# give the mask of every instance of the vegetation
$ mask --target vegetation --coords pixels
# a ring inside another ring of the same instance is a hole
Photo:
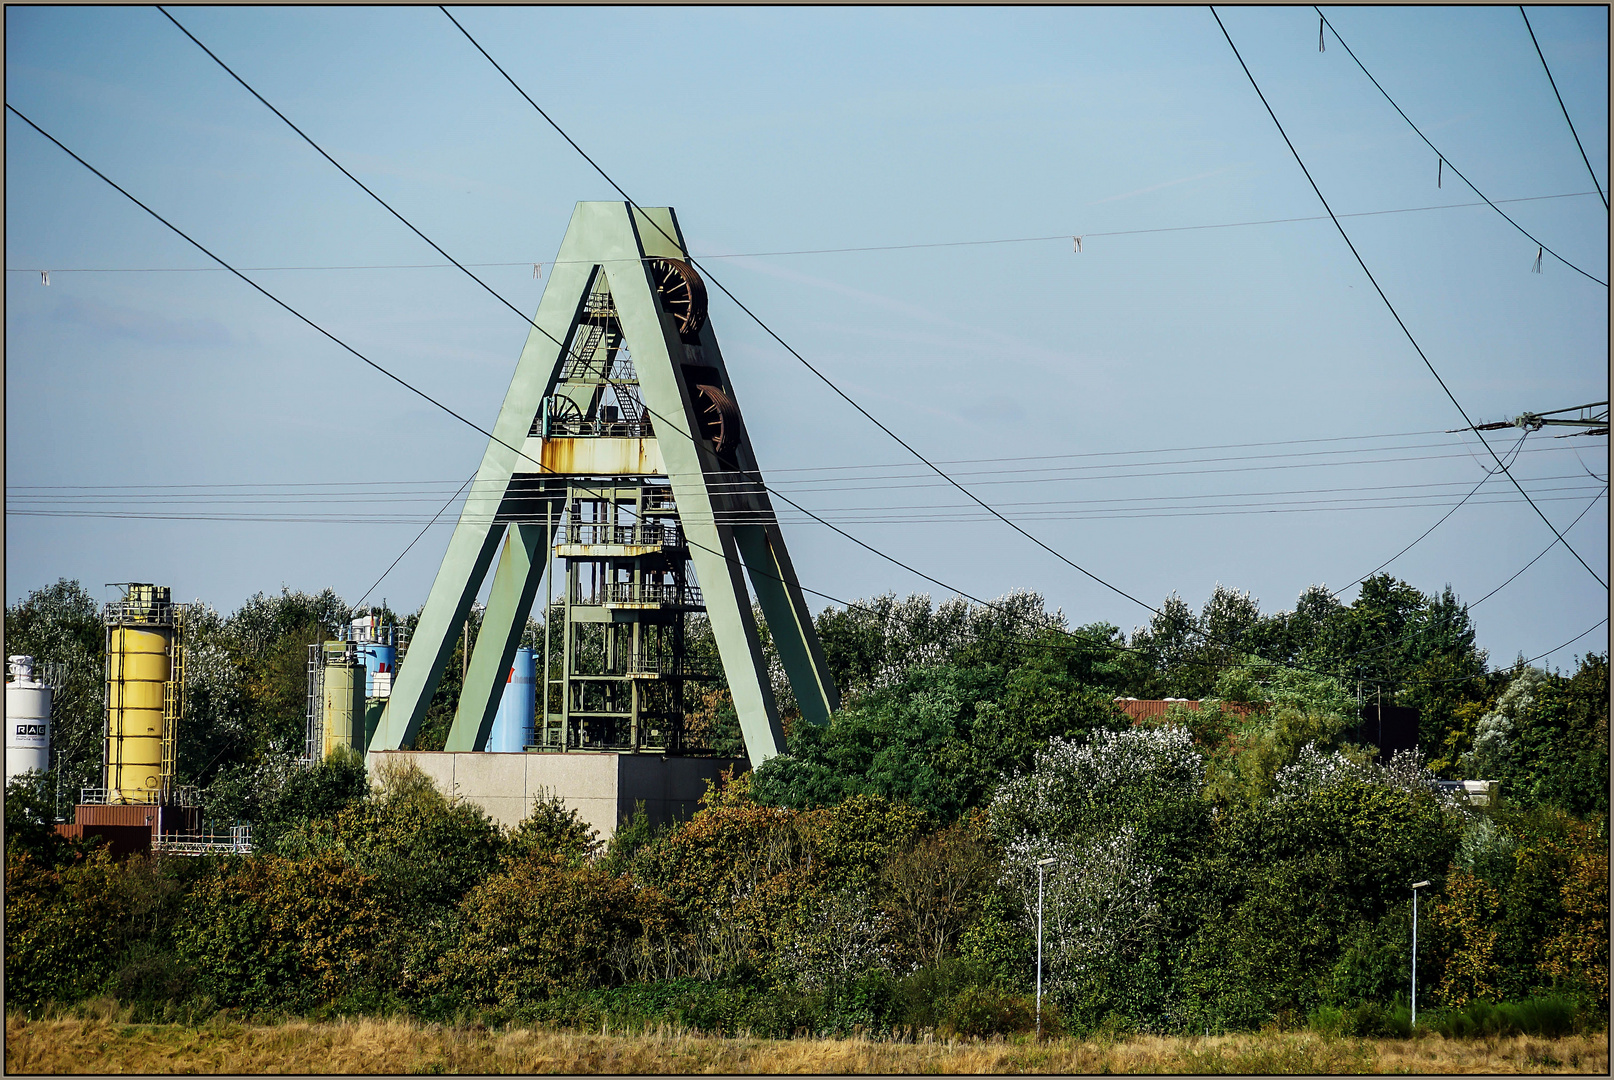
[[[970,1069],[1257,1069],[1256,1054],[1303,1072],[1382,1066],[1356,1038],[1410,1035],[1411,882],[1427,878],[1419,924],[1419,1040],[1550,1037],[1601,1030],[1608,1011],[1608,658],[1588,655],[1569,674],[1488,666],[1459,601],[1375,577],[1351,606],[1313,588],[1289,611],[1264,616],[1250,597],[1221,588],[1197,615],[1174,598],[1130,637],[1102,623],[1071,630],[1032,593],[984,605],[887,596],[820,616],[819,631],[846,704],[825,728],[792,721],[787,754],[711,788],[690,822],[654,829],[641,811],[603,844],[558,800],[540,800],[512,831],[403,766],[368,775],[358,754],[300,767],[303,655],[344,616],[335,594],[259,596],[227,618],[203,608],[193,621],[182,779],[200,786],[213,821],[251,820],[258,851],[249,857],[123,859],[53,835],[59,788],[92,779],[99,711],[89,684],[64,694],[54,770],[14,782],[6,796],[7,1067],[39,1032],[99,1023],[89,1002],[121,1023],[186,1021],[196,1040],[221,1048],[301,1046],[303,1028],[229,1028],[229,1018],[393,1016],[369,1031],[387,1047],[421,1041],[419,1023],[514,1025],[505,1035],[433,1035],[433,1053],[499,1070],[586,1052],[525,1029],[664,1031],[750,1039],[718,1051],[669,1034],[667,1068],[720,1060],[760,1069],[755,1039],[874,1038],[911,1042],[914,1054],[858,1057],[868,1068],[964,1068],[934,1041],[1023,1036],[1035,1027],[1035,938],[1040,894],[1044,943],[1044,1033],[1076,1039],[967,1058]],[[98,668],[96,606],[76,583],[59,582],[7,612],[11,649]],[[1359,739],[1356,682],[1420,710],[1422,756],[1383,758]],[[1503,783],[1499,804],[1475,808],[1434,783],[1475,771]],[[1202,699],[1145,724],[1129,721],[1114,699],[1158,695]],[[701,705],[714,731],[725,731],[733,710],[720,686]],[[1248,1041],[1269,1028],[1312,1042]],[[1146,1060],[1120,1046],[1169,1046]],[[1440,1070],[1414,1055],[1395,1067]]]
[[[274,1072],[316,1074],[819,1074],[1206,1074],[1241,1075],[1581,1073],[1606,1076],[1609,1062],[1607,1038],[1583,1035],[1551,1040],[1529,1036],[1452,1040],[1437,1036],[1416,1040],[1374,1040],[1299,1032],[1215,1036],[1032,1040],[904,1043],[863,1038],[770,1040],[754,1036],[702,1037],[674,1027],[580,1031],[425,1024],[400,1017],[252,1025],[220,1018],[205,1023],[150,1026],[129,1023],[120,1009],[97,1001],[62,1019],[6,1018],[6,1066],[8,1074],[149,1074],[185,1072],[252,1075]]]

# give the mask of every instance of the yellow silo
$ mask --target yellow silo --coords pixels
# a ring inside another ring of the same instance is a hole
[[[107,632],[107,709],[104,783],[107,803],[161,803],[172,789],[174,774],[174,747],[182,706],[183,664],[183,605],[172,605],[169,588],[145,584],[131,584],[123,601],[107,605],[105,616]]]
[[[365,668],[352,644],[345,642],[326,643],[322,695],[322,757],[329,758],[340,745],[363,751]]]

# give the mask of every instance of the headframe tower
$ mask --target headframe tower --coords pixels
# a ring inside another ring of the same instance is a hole
[[[486,609],[445,750],[483,751],[546,564],[565,559],[565,582],[550,574],[563,594],[545,613],[565,619],[558,678],[542,665],[538,742],[545,749],[679,750],[684,681],[698,677],[683,661],[683,616],[691,610],[706,610],[753,766],[784,750],[780,722],[746,585],[749,579],[805,722],[825,723],[839,700],[746,432],[736,394],[707,314],[704,284],[689,262],[682,234],[671,208],[636,208],[624,202],[583,202],[574,212],[486,451],[368,751],[410,748],[473,601],[498,556]]]

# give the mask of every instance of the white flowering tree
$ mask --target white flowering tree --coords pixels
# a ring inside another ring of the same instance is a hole
[[[1461,759],[1466,775],[1477,778],[1495,778],[1503,775],[1511,764],[1520,721],[1535,705],[1548,678],[1545,672],[1536,668],[1526,667],[1516,675],[1498,698],[1493,709],[1482,716],[1476,727],[1471,751]]]
[[[1358,762],[1338,751],[1323,752],[1315,741],[1302,746],[1295,762],[1279,770],[1274,777],[1274,800],[1281,802],[1307,798],[1319,792],[1353,781],[1393,788],[1408,792],[1427,791],[1432,792],[1445,810],[1454,810],[1461,805],[1455,795],[1439,789],[1436,775],[1427,766],[1421,752],[1415,749],[1395,751],[1388,762]]]
[[[1047,874],[1044,902],[1044,964],[1049,991],[1068,1009],[1096,1019],[1113,1010],[1137,1012],[1146,994],[1138,957],[1147,952],[1162,917],[1159,885],[1181,855],[1173,841],[1186,821],[1201,820],[1203,763],[1185,729],[1165,727],[1095,732],[1085,741],[1054,739],[1038,753],[1032,771],[1009,779],[998,788],[989,813],[993,828],[1005,844],[1003,879],[1023,900],[1026,925],[1035,932],[1038,887],[1037,862],[1051,857],[1057,861]]]

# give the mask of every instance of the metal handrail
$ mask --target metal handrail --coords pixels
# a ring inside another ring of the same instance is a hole
[[[152,848],[154,852],[169,854],[194,855],[214,853],[251,854],[253,850],[249,824],[230,827],[228,834],[215,832],[199,833],[163,833],[154,838]]]
[[[132,794],[125,795],[119,804],[138,805],[171,805],[183,807],[196,807],[202,805],[200,789],[192,784],[170,788],[166,800],[163,790],[148,790],[138,797]],[[80,793],[79,803],[89,805],[119,805],[109,803],[112,790],[105,787],[82,787]]]
[[[136,623],[151,625],[175,625],[184,618],[185,605],[154,601],[125,600],[106,603],[104,610],[104,622],[111,624]]]
[[[679,675],[696,675],[707,674],[707,665],[686,657],[681,664],[676,657],[648,657],[640,655],[630,655],[627,661],[626,674]]]
[[[658,603],[679,605],[688,604],[700,605],[702,601],[699,586],[644,582],[616,582],[608,584],[608,602],[627,603]]]
[[[567,531],[567,542],[574,544],[599,544],[675,547],[681,547],[685,544],[682,530],[678,526],[655,523],[617,524],[582,522],[570,522]]]
[[[647,417],[639,420],[612,420],[551,416],[549,420],[549,437],[588,437],[643,438],[654,437],[653,427]],[[541,416],[529,431],[529,435],[542,435]]]
[[[672,606],[702,606],[703,600],[700,587],[688,583],[681,587],[675,584],[620,582],[608,583],[601,589],[585,593],[580,586],[573,595],[572,604],[579,606],[599,606],[605,604],[660,604]]]

